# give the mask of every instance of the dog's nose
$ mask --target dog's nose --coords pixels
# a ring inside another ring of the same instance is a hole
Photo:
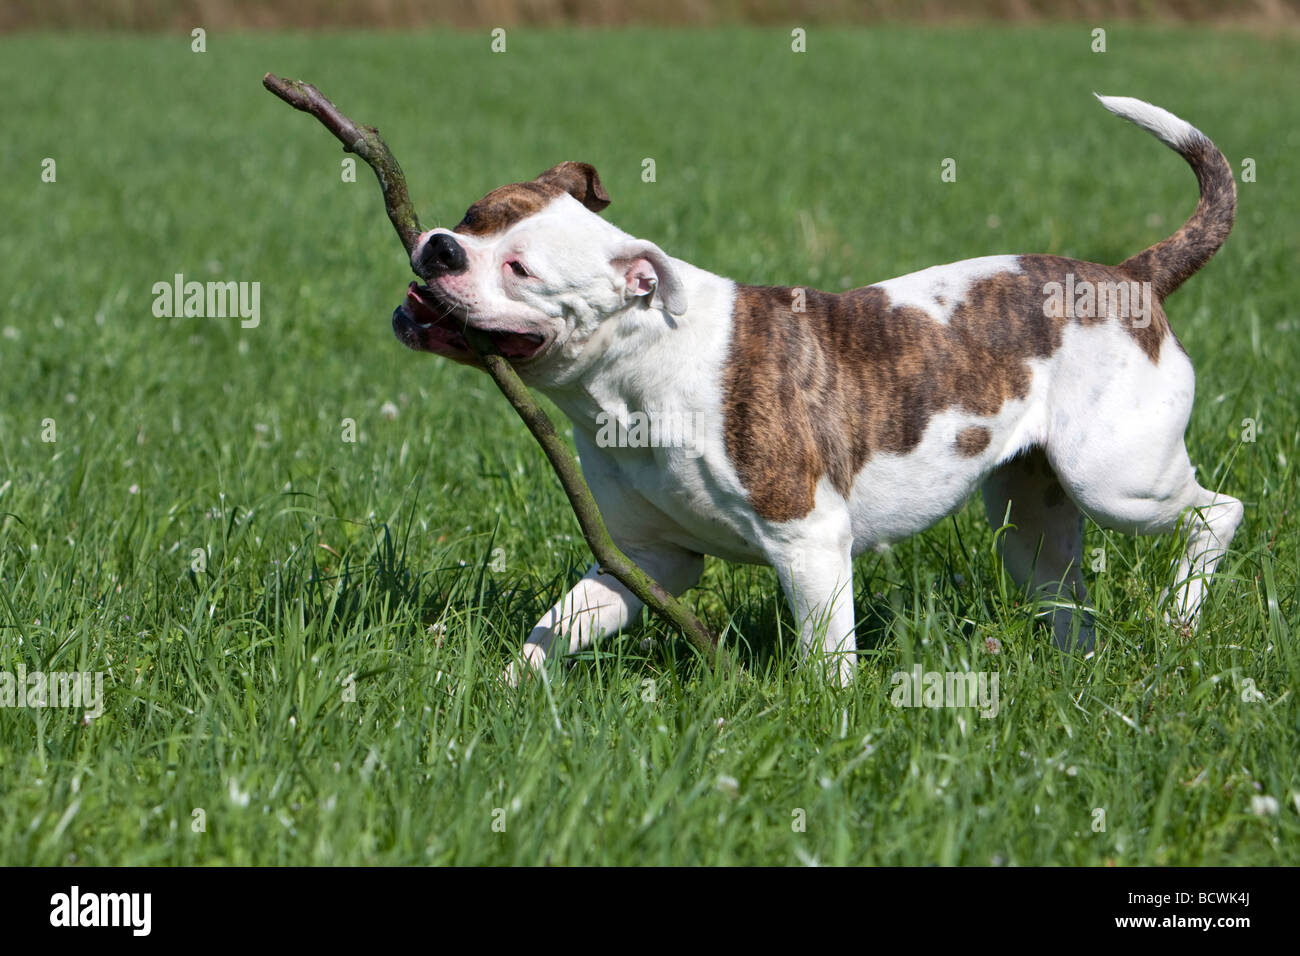
[[[430,237],[426,242],[420,256],[421,274],[426,277],[463,271],[467,264],[467,257],[464,249],[450,234],[439,233]]]

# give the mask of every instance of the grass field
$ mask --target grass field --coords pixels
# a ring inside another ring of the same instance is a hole
[[[13,36],[0,39],[6,125],[0,167],[0,670],[103,672],[103,715],[87,723],[79,709],[0,709],[0,864],[506,863],[1275,864],[1300,862],[1297,467],[1300,346],[1299,39],[1117,26],[1097,55],[1086,27],[813,30],[806,54],[791,54],[788,31],[510,32],[507,54],[491,54],[485,34],[210,36],[201,55],[185,36]],[[1222,253],[1168,303],[1200,381],[1188,444],[1203,483],[1242,497],[1248,511],[1195,638],[1157,623],[1176,543],[1087,532],[1106,569],[1088,574],[1105,649],[1092,661],[1060,654],[996,563],[979,502],[926,534],[856,564],[863,667],[849,691],[825,689],[788,654],[790,618],[771,570],[711,563],[692,603],[740,649],[753,683],[717,679],[654,622],[513,693],[497,677],[535,619],[583,572],[590,557],[542,455],[486,376],[401,349],[388,327],[409,275],[368,171],[342,183],[338,148],[321,128],[260,89],[264,71],[311,79],[355,118],[379,125],[403,162],[426,223],[452,224],[486,190],[572,158],[595,163],[614,200],[606,216],[684,259],[743,281],[843,288],[978,254],[1043,251],[1114,263],[1171,232],[1193,208],[1196,183],[1178,156],[1097,106],[1092,90],[1143,97],[1177,112],[1212,136],[1236,168],[1254,158],[1257,182],[1241,182],[1238,224]],[[913,668],[997,673],[1000,711],[894,708],[890,675]],[[185,279],[260,282],[261,320],[155,317],[152,286]],[[956,159],[957,182],[940,182],[943,159]],[[57,161],[57,182],[41,182],[45,157]],[[641,181],[644,158],[656,160],[657,182]]]

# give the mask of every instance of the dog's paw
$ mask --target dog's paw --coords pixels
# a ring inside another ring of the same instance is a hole
[[[525,681],[534,677],[545,680],[547,676],[545,665],[546,653],[540,646],[533,644],[526,644],[522,650],[522,657],[514,661],[504,670],[501,679],[509,688],[518,688]]]
[[[1166,610],[1163,614],[1163,623],[1184,640],[1189,640],[1195,636],[1197,628],[1196,622],[1184,620],[1176,614]]]
[[[1051,620],[1054,644],[1060,651],[1081,653],[1086,656],[1093,654],[1097,649],[1095,622],[1092,614],[1081,608],[1060,608],[1052,613]]]
[[[500,682],[510,689],[517,689],[522,681],[526,676],[523,671],[518,662],[511,662],[511,664],[503,670],[500,676]]]
[[[1199,607],[1189,610],[1187,596],[1185,591],[1173,596],[1167,587],[1161,594],[1157,607],[1163,607],[1162,617],[1164,624],[1178,633],[1181,638],[1188,639],[1195,635],[1199,614]]]

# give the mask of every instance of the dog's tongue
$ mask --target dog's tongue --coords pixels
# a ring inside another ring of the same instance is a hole
[[[418,284],[412,281],[408,287],[406,298],[406,306],[419,322],[429,323],[434,322],[439,318],[420,296]]]
[[[462,321],[432,307],[421,297],[419,285],[413,281],[408,286],[406,305],[411,315],[426,328],[439,328],[452,333],[461,348],[465,347],[460,328]],[[499,331],[487,332],[499,352],[508,358],[528,358],[536,353],[540,345],[540,337],[519,332]]]

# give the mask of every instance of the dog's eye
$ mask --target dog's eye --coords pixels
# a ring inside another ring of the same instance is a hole
[[[508,264],[516,276],[529,277],[532,276],[518,260],[511,260]]]

